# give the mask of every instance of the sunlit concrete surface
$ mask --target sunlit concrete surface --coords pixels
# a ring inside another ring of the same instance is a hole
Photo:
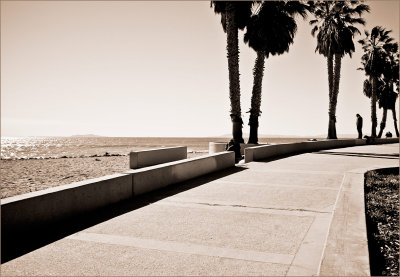
[[[6,276],[26,275],[80,276],[84,275],[107,276],[162,275],[229,276],[236,275],[291,276],[334,275],[338,272],[348,275],[368,275],[369,262],[362,258],[368,255],[363,238],[365,234],[365,223],[361,220],[347,220],[345,233],[340,227],[343,222],[339,219],[355,217],[360,210],[360,196],[363,192],[363,183],[353,175],[372,167],[398,167],[399,143],[393,144],[358,146],[304,154],[267,161],[250,162],[219,173],[195,179],[135,199],[144,203],[139,207],[69,235],[59,240],[2,264],[2,274]],[[345,259],[336,248],[336,244],[349,242],[351,253],[358,252],[353,261],[359,265],[359,271],[333,269],[331,265],[347,268],[350,263],[333,263]],[[331,238],[343,233],[347,237],[339,242]],[[342,202],[344,198],[350,198],[355,201]]]

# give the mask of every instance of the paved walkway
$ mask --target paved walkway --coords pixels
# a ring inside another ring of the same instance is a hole
[[[150,194],[137,200],[141,204],[120,215],[85,229],[1,265],[2,276],[17,275],[99,276],[167,275],[179,276],[186,275],[271,275],[275,276],[292,275],[330,275],[329,266],[333,261],[322,262],[324,253],[333,253],[329,230],[333,228],[332,224],[338,224],[334,216],[346,178],[346,172],[374,167],[398,167],[399,144],[389,144],[352,147],[304,154],[263,162],[253,162]]]

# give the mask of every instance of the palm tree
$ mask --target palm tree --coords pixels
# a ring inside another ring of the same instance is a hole
[[[383,74],[383,86],[379,88],[378,87],[377,96],[379,107],[383,109],[383,114],[380,126],[378,137],[379,138],[381,137],[386,126],[387,110],[392,110],[394,124],[396,135],[399,138],[399,132],[397,126],[397,122],[395,106],[396,100],[399,94],[394,91],[394,87],[398,93],[399,81],[399,61],[398,44],[396,43],[384,45],[386,51],[388,55],[386,59],[385,68]]]
[[[377,137],[379,138],[381,137],[386,126],[387,114],[387,110],[392,110],[396,135],[398,136],[397,122],[396,115],[395,103],[397,99],[398,95],[393,89],[393,83],[391,84],[384,80],[384,78],[378,78],[376,88],[376,96],[379,108],[382,108],[382,119],[380,125],[380,129],[379,133]],[[363,86],[363,93],[370,99],[372,95],[372,85],[369,79],[365,79]]]
[[[365,74],[369,77],[369,81],[371,85],[371,123],[372,121],[371,137],[376,137],[377,118],[376,113],[377,92],[378,88],[378,84],[379,80],[384,72],[386,64],[386,60],[389,55],[389,50],[391,47],[393,39],[389,36],[390,30],[386,31],[383,27],[377,26],[372,29],[371,33],[365,30],[365,38],[358,41],[361,45],[364,52],[362,58],[362,68],[365,72]]]
[[[243,143],[242,127],[243,123],[241,114],[240,91],[239,64],[238,29],[243,30],[245,27],[251,15],[251,8],[254,2],[244,1],[211,1],[211,7],[213,7],[216,14],[221,14],[221,23],[224,31],[227,35],[227,53],[229,77],[229,93],[231,110],[230,115],[232,123],[232,135],[235,144]],[[236,155],[240,155],[240,153],[236,153]]]
[[[376,89],[375,90],[374,94],[376,98],[377,99],[381,99],[381,103],[384,105],[384,99],[383,95],[384,95],[385,84],[382,78],[377,78],[375,82]],[[372,88],[372,83],[370,78],[368,78],[364,80],[363,87],[363,91],[364,95],[371,99],[371,104],[372,102],[372,97],[373,93]],[[387,111],[386,109],[383,109],[383,115],[382,120],[386,121]]]
[[[329,93],[329,112],[328,139],[337,139],[336,128],[336,112],[337,100],[339,89],[341,62],[342,57],[347,54],[351,57],[352,52],[355,50],[353,40],[354,35],[361,32],[353,25],[358,24],[364,25],[365,21],[360,16],[365,12],[369,12],[369,6],[363,4],[359,4],[358,1],[317,1],[310,3],[315,19],[310,21],[310,25],[314,25],[311,33],[314,37],[317,33],[317,43],[316,52],[327,58]]]
[[[377,137],[381,139],[384,130],[386,126],[387,113],[388,109],[392,111],[393,118],[395,131],[396,132],[396,136],[399,137],[399,133],[397,125],[396,110],[395,105],[398,95],[396,92],[388,90],[388,86],[382,95],[378,96],[378,101],[379,107],[383,109],[382,118],[380,125],[380,129],[379,133]]]
[[[294,37],[297,30],[297,25],[294,19],[295,14],[300,14],[304,19],[308,6],[297,1],[264,1],[260,6],[257,13],[252,16],[247,26],[247,31],[244,36],[244,40],[257,54],[253,71],[253,75],[254,79],[253,83],[250,114],[249,122],[250,128],[250,134],[248,143],[258,144],[258,129],[259,123],[258,119],[261,113],[260,107],[261,103],[262,84],[264,69],[265,58],[267,58],[271,55],[279,55],[289,51],[289,47],[293,42]]]

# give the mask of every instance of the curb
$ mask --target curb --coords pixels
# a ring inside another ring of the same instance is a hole
[[[357,169],[346,172],[343,181],[335,208],[332,217],[332,219],[317,275],[320,276],[346,276],[350,275],[357,276],[370,276],[370,268],[368,244],[366,224],[365,210],[364,191],[365,173],[372,170],[380,169],[380,167],[370,167]]]

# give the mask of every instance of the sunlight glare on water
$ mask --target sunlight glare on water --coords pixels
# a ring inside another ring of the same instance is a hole
[[[112,155],[127,155],[130,151],[149,148],[167,147],[184,145],[188,146],[188,151],[203,151],[207,153],[209,138],[152,138],[108,137],[1,137],[1,159],[23,159],[58,158],[80,157]]]

